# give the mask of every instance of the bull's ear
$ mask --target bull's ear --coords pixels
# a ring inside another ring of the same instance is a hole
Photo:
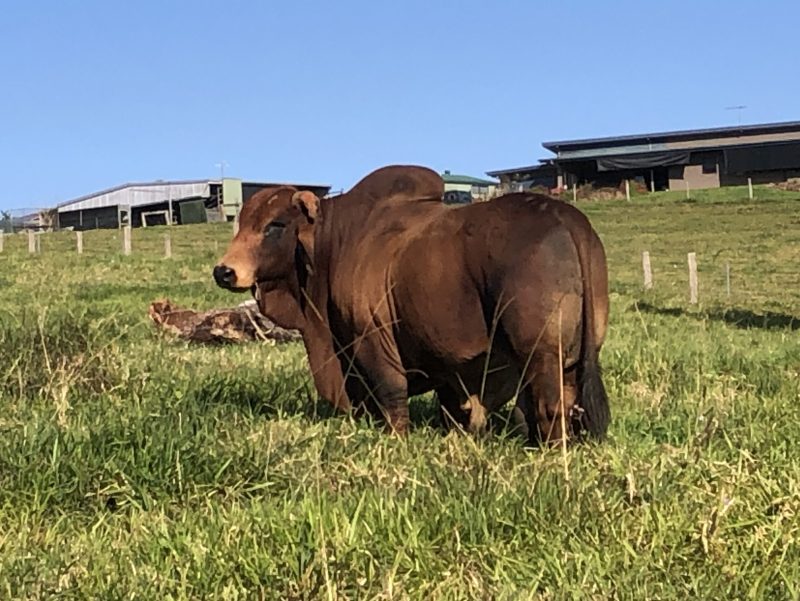
[[[319,198],[310,191],[297,191],[292,197],[292,205],[297,206],[306,218],[309,224],[313,224],[317,217],[319,210]]]
[[[314,254],[314,225],[319,212],[319,198],[309,191],[298,191],[292,197],[292,205],[297,207],[306,218],[306,222],[301,224],[298,229],[298,241],[304,252],[305,256],[303,260],[305,269],[309,272],[313,273]]]

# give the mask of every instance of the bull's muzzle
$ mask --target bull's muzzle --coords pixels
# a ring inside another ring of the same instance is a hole
[[[236,274],[235,270],[223,264],[224,265],[216,265],[213,270],[213,277],[218,286],[227,289],[233,289],[236,281]]]

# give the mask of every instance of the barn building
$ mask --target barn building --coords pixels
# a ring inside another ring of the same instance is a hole
[[[453,174],[449,170],[445,170],[441,175],[444,185],[444,202],[448,204],[460,204],[469,203],[475,201],[487,200],[494,195],[498,185],[497,181],[478,178],[466,175]]]
[[[58,216],[57,227],[84,230],[102,228],[116,228],[127,225],[134,227],[167,224],[167,216],[171,215],[173,224],[184,224],[210,221],[233,220],[243,203],[261,189],[282,184],[274,183],[244,182],[235,178],[225,178],[221,180],[158,181],[143,183],[128,183],[61,203],[56,208]],[[309,190],[321,197],[329,193],[330,185],[289,184],[301,190]]]
[[[610,186],[617,187],[625,180],[639,180],[652,190],[716,188],[722,186],[746,184],[749,178],[755,183],[781,182],[800,175],[800,121],[767,124],[561,141],[543,143],[544,148],[555,154],[554,158],[545,159],[532,166],[487,172],[489,176],[496,177],[508,186],[543,185],[550,188],[589,184],[599,187]]]

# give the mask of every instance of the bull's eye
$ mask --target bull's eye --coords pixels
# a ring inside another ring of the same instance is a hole
[[[268,237],[278,237],[285,228],[286,226],[283,222],[273,221],[266,226],[264,230],[264,234]]]

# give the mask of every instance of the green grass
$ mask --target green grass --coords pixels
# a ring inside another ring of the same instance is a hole
[[[494,434],[479,440],[456,434],[442,436],[430,398],[414,399],[415,429],[406,441],[387,437],[370,424],[334,416],[315,400],[301,345],[199,348],[166,338],[154,330],[145,316],[149,302],[163,296],[197,308],[232,305],[245,299],[214,287],[210,270],[231,235],[227,224],[173,228],[173,259],[162,258],[164,227],[133,231],[134,255],[122,257],[119,232],[86,232],[83,257],[74,253],[74,233],[54,233],[43,238],[41,254],[30,256],[23,236],[7,237],[0,258],[0,598],[17,599],[319,599],[800,599],[800,275],[800,196],[757,188],[758,202],[741,201],[742,190],[706,192],[693,203],[661,195],[620,202],[580,203],[604,239],[609,261],[612,311],[608,338],[601,357],[614,415],[607,443],[568,450],[523,450],[518,441]],[[700,278],[700,305],[688,306],[686,252],[697,252]],[[651,253],[655,288],[645,293],[641,286],[641,251]],[[732,294],[725,292],[725,263],[731,266]]]

